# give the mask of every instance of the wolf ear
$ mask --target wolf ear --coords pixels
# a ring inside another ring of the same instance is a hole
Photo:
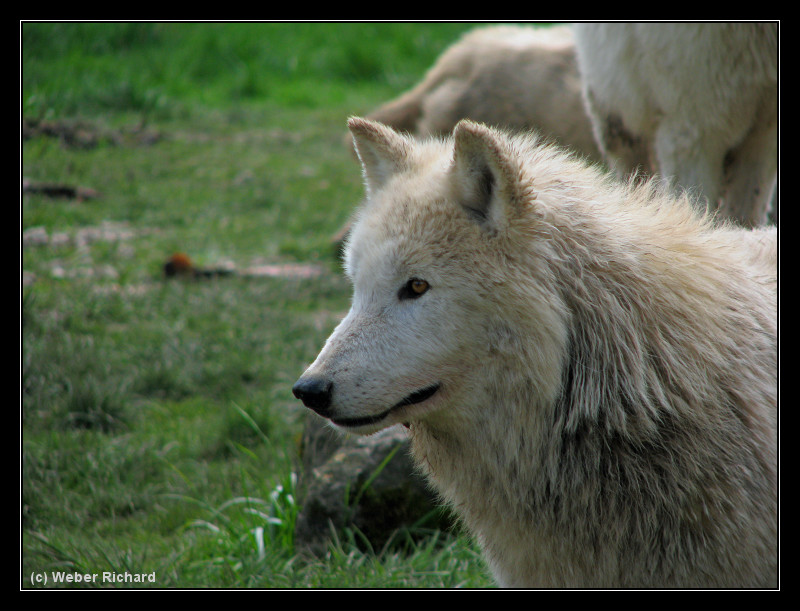
[[[485,126],[469,121],[461,120],[454,129],[455,144],[453,165],[451,170],[453,182],[461,205],[480,222],[494,229],[499,229],[505,225],[508,218],[518,210],[522,203],[523,189],[521,184],[519,163],[509,150],[506,142],[500,138],[498,133]]]
[[[362,118],[353,117],[348,120],[348,126],[353,138],[356,151],[362,164],[367,191],[371,193],[383,186],[390,177],[407,167],[407,161],[410,148],[408,140],[390,128],[380,123]]]

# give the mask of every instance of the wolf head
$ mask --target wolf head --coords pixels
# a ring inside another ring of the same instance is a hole
[[[494,395],[509,393],[520,378],[503,372],[514,367],[509,360],[527,359],[526,369],[534,374],[542,400],[552,400],[558,389],[560,368],[566,334],[556,295],[544,266],[535,265],[548,241],[535,239],[541,211],[531,204],[537,197],[512,140],[484,126],[465,121],[458,124],[451,139],[418,142],[376,122],[355,118],[348,122],[363,169],[367,198],[356,217],[345,252],[345,267],[354,289],[351,309],[327,341],[319,355],[292,388],[295,395],[309,407],[343,429],[364,435],[394,424],[425,420],[442,424],[479,418],[480,410],[491,409]],[[525,275],[525,283],[514,278],[517,272]]]

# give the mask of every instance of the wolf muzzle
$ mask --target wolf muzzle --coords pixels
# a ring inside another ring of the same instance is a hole
[[[436,383],[413,392],[391,407],[378,414],[343,418],[337,417],[331,410],[334,383],[327,378],[316,376],[302,376],[294,385],[292,389],[294,396],[302,401],[306,407],[311,409],[321,416],[329,419],[339,426],[354,428],[376,424],[386,418],[390,413],[399,408],[424,402],[435,394],[441,387],[441,383]]]

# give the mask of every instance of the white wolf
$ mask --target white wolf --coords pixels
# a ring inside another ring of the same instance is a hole
[[[536,130],[544,136],[593,160],[600,161],[601,156],[592,131],[592,125],[583,105],[582,90],[572,29],[566,26],[530,27],[495,25],[469,31],[445,51],[416,86],[370,113],[367,118],[419,137],[450,134],[459,120],[466,119],[510,130]]]
[[[772,202],[777,177],[778,149],[778,23],[580,23],[574,29],[586,104],[598,139],[608,162],[624,174],[640,169],[674,179],[677,185],[704,194],[713,210],[719,206],[722,214],[750,227],[765,223]]]
[[[777,578],[776,398],[777,394],[776,230],[718,229],[658,184],[621,185],[555,148],[539,146],[533,137],[513,136],[470,122],[459,122],[451,139],[417,142],[373,121],[351,118],[349,126],[363,164],[368,198],[357,216],[346,250],[346,268],[354,286],[352,308],[292,390],[304,403],[345,431],[366,435],[399,422],[409,426],[415,460],[477,538],[499,585],[535,587],[776,587]]]

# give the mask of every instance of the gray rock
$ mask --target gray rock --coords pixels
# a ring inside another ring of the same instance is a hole
[[[393,427],[367,437],[347,436],[334,431],[319,416],[309,413],[303,437],[303,462],[299,485],[301,510],[296,520],[295,543],[297,551],[317,555],[324,555],[334,533],[341,537],[347,529],[360,534],[355,537],[357,542],[378,552],[400,530],[413,536],[421,529],[446,528],[451,522],[448,514],[440,507],[435,495],[415,468],[409,453],[409,441],[406,429],[401,426]]]

